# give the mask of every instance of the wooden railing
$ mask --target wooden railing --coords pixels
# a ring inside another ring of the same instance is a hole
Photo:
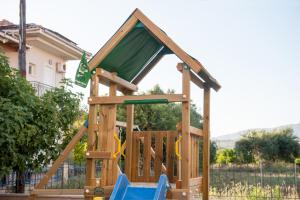
[[[196,128],[192,126],[190,126],[190,143],[191,157],[190,161],[191,161],[190,165],[191,167],[191,171],[190,178],[195,178],[199,177],[200,173],[199,171],[200,169],[200,162],[199,158],[200,152],[200,140],[202,140],[203,134],[202,129]],[[181,132],[182,130],[182,126],[181,122],[176,125],[177,131]]]
[[[163,173],[167,174],[168,178],[170,182],[175,182],[177,179],[177,170],[176,172],[177,159],[175,155],[175,142],[177,135],[177,131],[136,131],[132,133],[134,138],[133,146],[133,150],[134,154],[132,166],[132,180],[138,182],[154,182],[158,181],[160,175]]]
[[[191,173],[190,178],[194,178],[199,177],[199,145],[200,137],[195,135],[193,135],[191,134],[190,146],[191,150],[191,164],[190,162],[191,168]]]

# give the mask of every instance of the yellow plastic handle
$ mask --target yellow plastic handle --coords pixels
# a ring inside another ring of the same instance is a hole
[[[179,144],[182,138],[182,136],[179,136],[176,142],[175,143],[175,151],[176,155],[180,161],[182,159],[181,154],[179,152]]]
[[[114,139],[116,140],[118,144],[118,148],[117,153],[116,151],[113,155],[114,158],[117,158],[118,154],[122,153],[121,152],[121,141],[116,133],[114,135]]]
[[[126,155],[124,153],[126,146],[126,142],[125,140],[121,147],[121,155],[125,156],[124,157],[125,159]]]

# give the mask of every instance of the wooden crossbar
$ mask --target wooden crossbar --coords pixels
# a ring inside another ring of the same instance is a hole
[[[83,189],[33,189],[35,190],[31,191],[31,195],[82,195],[84,191]]]
[[[132,91],[134,92],[138,90],[138,88],[136,85],[129,82],[125,80],[113,73],[107,71],[101,68],[97,68],[96,71],[96,75],[99,76],[99,81],[103,84],[108,86],[112,83],[110,82],[116,83],[117,87],[118,90],[122,92],[127,91]]]
[[[86,158],[90,158],[101,159],[112,159],[112,154],[111,152],[103,151],[87,151],[86,154]]]
[[[184,94],[166,94],[164,95],[147,95],[133,96],[135,95],[129,96],[114,96],[96,97],[91,97],[88,99],[88,103],[91,105],[96,104],[122,104],[127,100],[141,100],[162,99],[166,99],[170,102],[184,102],[188,101]]]
[[[202,129],[197,128],[192,126],[190,126],[190,134],[193,135],[201,137],[203,137],[203,133]],[[180,121],[176,126],[177,130],[181,131],[182,129],[182,124]]]

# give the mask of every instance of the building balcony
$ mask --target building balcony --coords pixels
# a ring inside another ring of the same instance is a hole
[[[34,81],[30,81],[30,82],[36,91],[36,95],[38,96],[42,96],[45,92],[53,89],[54,87],[40,82]]]

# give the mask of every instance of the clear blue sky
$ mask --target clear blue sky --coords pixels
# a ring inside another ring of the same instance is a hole
[[[27,22],[37,23],[61,33],[76,42],[83,48],[94,54],[112,35],[126,19],[135,8],[139,8],[191,55],[199,59],[222,85],[222,89],[218,93],[212,92],[211,125],[212,135],[215,136],[244,129],[270,127],[286,124],[300,122],[300,0],[205,0],[185,1],[179,0],[149,1],[133,0],[129,1],[69,0],[53,0],[49,1],[33,0],[27,0]],[[147,90],[157,83],[165,89],[172,88],[180,92],[180,76],[176,69],[177,57],[171,56],[165,58],[148,76],[139,86],[140,90]],[[1,0],[0,19],[5,18],[18,24],[18,0]],[[200,111],[202,110],[202,92],[193,86],[192,96]],[[78,62],[69,62],[67,75],[73,79]],[[83,92],[87,98],[88,89],[75,88]]]

